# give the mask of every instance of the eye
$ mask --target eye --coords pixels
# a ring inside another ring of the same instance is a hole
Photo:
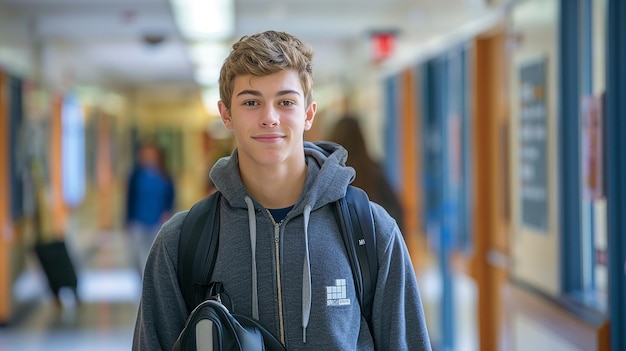
[[[254,100],[246,100],[248,101],[244,101],[243,104],[245,106],[257,106],[258,104],[258,102]]]
[[[290,100],[283,100],[279,102],[279,105],[284,106],[291,106],[295,105],[295,102]]]

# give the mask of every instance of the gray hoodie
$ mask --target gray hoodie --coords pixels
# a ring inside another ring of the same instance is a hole
[[[347,187],[354,177],[354,169],[345,166],[347,151],[336,144],[324,142],[313,143],[305,142],[304,147],[308,169],[304,189],[298,201],[281,223],[276,224],[267,210],[250,195],[243,185],[239,174],[237,152],[218,161],[211,171],[211,178],[223,196],[220,206],[220,234],[218,254],[212,281],[222,281],[230,302],[231,311],[256,318],[282,341],[288,350],[374,350],[374,344],[367,325],[361,314],[352,277],[352,271],[333,212],[332,203],[345,195]],[[373,325],[377,350],[431,350],[430,344],[414,271],[401,233],[393,218],[380,206],[372,202],[376,234],[379,268],[373,308]],[[134,333],[133,350],[170,350],[184,326],[188,314],[177,280],[178,238],[186,211],[176,214],[162,227],[152,247],[144,273],[142,296]]]

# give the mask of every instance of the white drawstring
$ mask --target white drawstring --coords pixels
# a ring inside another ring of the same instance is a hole
[[[312,208],[310,205],[307,205],[304,210],[303,214],[304,218],[305,252],[303,268],[302,304],[302,316],[303,338],[303,343],[306,343],[306,333],[310,317],[312,288],[311,285],[311,273],[309,249],[308,230],[308,225]]]
[[[246,196],[245,201],[248,206],[249,229],[250,235],[251,250],[252,260],[252,265],[251,269],[252,273],[252,315],[254,319],[259,320],[258,295],[258,283],[257,279],[256,258],[256,217],[255,212],[254,205],[250,197]]]

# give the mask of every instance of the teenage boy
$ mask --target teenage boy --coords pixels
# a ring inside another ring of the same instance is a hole
[[[311,128],[317,107],[312,95],[312,48],[297,38],[284,32],[268,31],[241,38],[233,47],[221,70],[219,81],[220,93],[219,111],[225,127],[234,133],[236,148],[230,156],[219,160],[209,173],[217,189],[221,193],[219,247],[212,281],[221,282],[235,312],[256,318],[290,350],[431,350],[416,279],[408,252],[397,224],[382,207],[372,202],[379,266],[373,305],[373,336],[362,316],[353,281],[352,270],[334,213],[333,202],[345,196],[348,185],[355,177],[354,169],[346,166],[347,152],[337,144],[304,142],[303,133]],[[170,350],[185,324],[188,313],[177,279],[178,240],[185,211],[175,215],[164,225],[154,243],[145,269],[142,295],[133,342],[133,350]],[[341,293],[327,295],[327,289]]]

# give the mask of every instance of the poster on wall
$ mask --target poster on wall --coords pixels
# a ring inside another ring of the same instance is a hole
[[[520,144],[519,161],[519,172],[521,204],[521,222],[523,226],[537,231],[547,233],[548,225],[548,205],[547,130],[547,64],[545,55],[529,61],[522,62],[519,67],[519,99],[520,103],[519,118],[519,140]]]

